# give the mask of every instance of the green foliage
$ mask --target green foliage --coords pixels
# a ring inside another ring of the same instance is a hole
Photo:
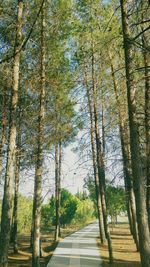
[[[95,184],[94,180],[92,176],[89,176],[85,178],[84,183],[85,187],[87,188],[89,192],[89,196],[92,201],[95,202],[96,202],[96,195],[95,188]]]
[[[94,180],[92,176],[88,176],[84,181],[85,184],[84,184],[87,189],[88,189],[89,193],[89,197],[92,201],[94,204],[94,214],[96,218],[97,216],[97,204],[96,197],[95,184]]]
[[[63,188],[61,195],[61,199],[60,220],[61,225],[65,225],[70,223],[74,217],[77,209],[78,203],[79,202],[78,198],[71,194],[68,190],[64,189]]]
[[[77,209],[78,201],[79,201],[78,198],[71,194],[68,190],[64,189],[62,189],[61,194],[61,198],[60,217],[60,224],[63,226],[70,223],[74,216]],[[55,213],[55,198],[56,197],[52,196],[48,204],[42,206],[42,226],[45,228],[52,226],[50,225],[55,225],[56,216]]]
[[[126,210],[126,203],[125,192],[124,188],[120,187],[116,187],[111,185],[106,185],[106,197],[107,211],[108,215],[112,216],[116,216],[120,214],[121,212],[125,212]],[[95,204],[95,209],[96,207],[96,197],[95,184],[92,176],[85,179],[85,184],[89,191],[89,195],[91,199]]]
[[[41,214],[41,224],[43,229],[46,228],[46,229],[52,225],[56,224],[55,223],[55,199],[53,195],[52,196],[50,199],[49,203],[47,204],[42,205]]]
[[[31,228],[32,220],[32,213],[33,201],[31,197],[27,197],[20,195],[19,194],[18,203],[18,233],[30,232]],[[0,219],[1,217],[1,213],[2,201],[0,201]]]
[[[80,201],[78,204],[77,210],[73,220],[74,223],[85,223],[89,220],[94,218],[94,206],[92,201],[90,200],[92,199],[87,199]]]
[[[82,201],[83,200],[87,199],[88,197],[87,192],[85,191],[81,192],[77,192],[76,194],[76,197]]]
[[[120,214],[121,212],[125,212],[126,211],[126,207],[125,190],[121,187],[116,187],[109,185],[108,185],[106,189],[106,195],[107,207],[107,211],[110,216],[116,216]]]
[[[28,232],[31,230],[32,218],[32,210],[33,202],[32,198],[28,197],[23,197],[25,196],[20,195],[18,201],[18,231],[19,233]]]
[[[50,205],[48,204],[46,204],[42,206],[41,213],[41,224],[42,228],[47,228],[51,226],[52,224],[52,220],[53,216],[52,218],[50,210]]]
[[[61,227],[69,224],[84,223],[88,221],[89,219],[93,219],[94,214],[94,210],[93,203],[89,198],[88,200],[86,193],[79,193],[75,196],[71,194],[68,190],[62,188],[61,197],[60,220]],[[50,225],[55,225],[55,199],[53,195],[50,200],[49,204],[43,205],[42,208],[42,227],[45,228],[52,226]]]

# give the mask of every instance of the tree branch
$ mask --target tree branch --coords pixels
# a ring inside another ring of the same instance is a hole
[[[42,0],[41,3],[40,7],[38,11],[35,19],[26,38],[24,39],[21,45],[19,50],[17,52],[10,56],[6,56],[3,60],[0,61],[0,65],[1,64],[5,62],[8,61],[16,56],[16,54],[20,53],[20,51],[24,48],[25,48],[26,45],[34,29],[34,27],[40,14],[45,0]]]
[[[133,38],[133,40],[135,40],[141,35],[145,32],[150,29],[150,25],[146,28]]]

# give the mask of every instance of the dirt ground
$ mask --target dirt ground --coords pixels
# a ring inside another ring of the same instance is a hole
[[[30,247],[30,235],[28,234],[24,235],[19,235],[18,238],[18,253],[14,254],[13,251],[12,247],[10,245],[9,258],[9,262],[8,266],[11,267],[30,267],[32,266],[31,262],[32,256],[32,251]],[[42,234],[42,248],[43,254],[41,260],[40,258],[41,266],[42,267],[46,267],[46,266],[50,259],[56,246],[57,246],[57,243],[54,242],[54,232],[52,229],[50,233],[48,233]],[[82,228],[82,226],[73,226],[72,228],[68,228],[64,229],[61,230],[61,234],[62,238]]]
[[[9,266],[12,267],[31,267],[31,261],[32,251],[29,245],[30,243],[30,237],[29,235],[25,235],[23,236],[19,236],[18,239],[18,246],[19,250],[18,253],[14,254],[12,250],[12,247],[10,247],[9,260]],[[41,259],[41,267],[45,267],[49,260],[51,256],[56,245],[53,240],[53,235],[51,234],[43,235],[42,236],[42,242],[43,256]]]
[[[108,256],[107,245],[100,245],[100,254],[103,261],[103,267],[113,266],[114,267],[141,267],[140,260],[140,256],[138,252],[136,251],[136,247],[134,243],[133,239],[129,231],[129,229],[128,224],[118,224],[120,225],[116,225],[114,228],[110,227],[112,240],[113,249],[114,261],[114,262],[111,266],[109,263]]]
[[[111,267],[109,266],[118,267],[141,267],[140,262],[140,257],[138,252],[136,252],[136,248],[133,240],[131,234],[130,236],[129,228],[127,224],[120,224],[114,227],[115,228],[110,227],[113,247],[114,260],[114,264],[110,265],[109,263],[108,256],[107,245],[103,245],[103,246],[99,244],[100,248],[100,254],[103,261],[103,267]],[[9,267],[31,267],[31,250],[29,246],[30,239],[30,235],[18,236],[18,241],[19,253],[14,255],[10,246],[9,261]],[[43,256],[41,259],[41,267],[45,267],[49,261],[57,244],[53,240],[54,234],[52,230],[51,233],[43,234],[42,237],[42,242]],[[62,238],[79,229],[79,227],[66,229],[62,231]]]

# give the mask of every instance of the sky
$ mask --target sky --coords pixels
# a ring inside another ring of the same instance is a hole
[[[75,143],[70,145],[66,148],[64,148],[62,163],[62,176],[61,187],[64,188],[68,189],[70,192],[74,194],[78,192],[78,191],[82,192],[84,189],[84,179],[86,176],[88,172],[87,168],[84,168],[84,166],[80,164],[80,159],[78,155],[78,153],[73,152],[72,149],[76,147],[78,143]],[[45,163],[43,177],[43,191],[42,193],[44,202],[47,202],[51,195],[54,194],[55,182],[54,175],[54,171],[55,167],[53,158],[48,157]],[[33,195],[34,187],[34,169],[28,171],[22,172],[21,177],[20,189],[20,193],[26,196],[31,196]]]
[[[82,159],[78,152],[73,152],[74,149],[80,145],[77,141],[67,146],[69,147],[64,148],[63,152],[62,167],[62,178],[61,187],[67,189],[74,194],[80,191],[81,192],[85,190],[84,185],[84,179],[87,175],[91,167],[91,161],[87,160],[85,154]],[[48,155],[44,165],[43,182],[43,187],[42,185],[43,191],[42,193],[43,197],[43,202],[46,203],[50,197],[55,191],[55,184],[54,169],[55,171],[54,159],[52,159],[52,155]],[[108,160],[108,165],[106,169],[106,175],[107,179],[112,180],[117,176],[116,182],[123,185],[123,180],[120,174],[122,175],[122,168],[121,163],[119,163],[113,158],[115,157],[111,152],[111,142],[109,148],[108,146],[110,160]],[[26,196],[33,196],[34,186],[34,169],[30,169],[23,172],[21,172],[20,193]],[[2,196],[2,185],[0,188],[0,193]],[[117,155],[118,158],[122,155]]]

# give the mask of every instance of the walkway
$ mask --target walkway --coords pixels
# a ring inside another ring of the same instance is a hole
[[[94,223],[87,226],[81,230],[72,234],[61,241],[59,243],[50,261],[47,266],[48,267],[90,267],[88,266],[95,267],[100,267],[102,266],[98,247],[97,246],[96,238],[97,238],[99,233],[98,228],[98,223]]]

